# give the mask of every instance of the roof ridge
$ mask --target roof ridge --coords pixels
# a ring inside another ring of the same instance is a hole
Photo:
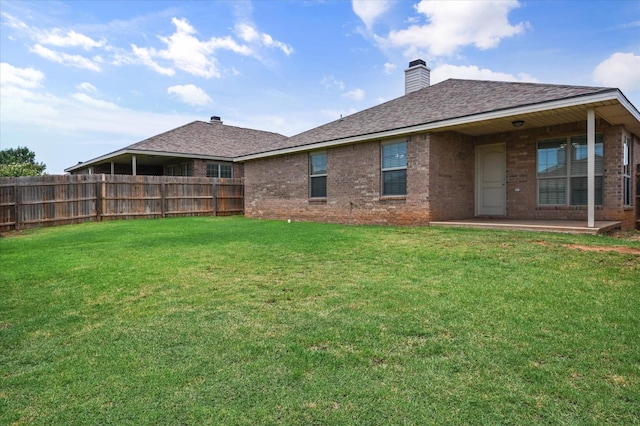
[[[281,136],[285,138],[289,138],[289,137],[280,133],[264,130],[245,127],[236,126],[227,124],[217,123],[213,123],[201,120],[197,120],[188,124],[198,123],[206,125],[223,126],[223,128],[231,128],[257,132],[266,133],[274,135]],[[180,126],[183,127],[185,126]]]
[[[573,84],[555,83],[547,83],[523,81],[511,81],[499,80],[477,79],[468,79],[454,78],[450,78],[427,87],[433,87],[439,84],[449,81],[460,81],[478,83],[490,83],[510,85],[529,85],[550,87],[577,88],[589,89],[618,90],[617,88],[606,86],[577,85]]]

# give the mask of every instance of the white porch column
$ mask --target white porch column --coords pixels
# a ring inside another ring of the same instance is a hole
[[[115,166],[113,161],[112,160],[110,164],[111,170],[110,168],[111,172],[111,175],[114,175],[115,173]]]
[[[137,175],[137,160],[135,155],[132,155],[132,175],[135,176]]]
[[[595,227],[595,110],[591,107],[587,112],[587,192],[588,222],[587,226],[591,228]]]

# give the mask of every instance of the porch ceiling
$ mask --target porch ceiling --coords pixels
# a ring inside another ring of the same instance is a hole
[[[586,121],[588,108],[595,108],[596,116],[601,118],[613,125],[623,125],[636,135],[640,135],[640,124],[618,100],[607,100],[590,104],[573,106],[526,113],[445,127],[440,128],[436,131],[454,131],[472,136],[476,136],[506,132],[510,132],[520,129],[526,129],[557,125],[573,122]],[[512,121],[523,120],[524,124],[519,128],[514,128]]]
[[[65,169],[65,171],[70,172],[74,170],[89,166],[94,166],[113,163],[118,164],[131,164],[135,155],[137,166],[161,166],[169,164],[173,164],[183,162],[189,159],[201,159],[213,161],[233,161],[233,159],[221,157],[215,157],[207,155],[197,155],[178,153],[174,153],[155,151],[133,151],[124,149],[120,151],[114,152],[84,163],[79,163],[72,167]]]
[[[138,165],[153,166],[158,166],[163,165],[172,160],[176,158],[172,156],[144,155],[146,154],[136,154],[136,162]],[[93,163],[96,165],[103,164],[107,164],[113,162],[119,164],[132,164],[132,158],[134,154],[128,153],[124,153],[119,155],[114,156],[99,162]]]

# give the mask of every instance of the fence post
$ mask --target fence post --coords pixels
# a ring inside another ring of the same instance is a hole
[[[105,183],[105,175],[101,174],[99,179],[96,183],[96,216],[97,222],[101,222],[104,211]]]
[[[16,177],[16,181],[14,185],[15,211],[15,230],[18,231],[20,230],[20,209],[19,205],[20,203],[19,190],[19,186]]]
[[[217,198],[219,186],[218,185],[218,180],[213,178],[212,183],[212,202],[213,216],[217,216],[218,206]]]
[[[161,177],[162,180],[161,185],[161,217],[164,218],[166,217],[166,183],[164,177]]]

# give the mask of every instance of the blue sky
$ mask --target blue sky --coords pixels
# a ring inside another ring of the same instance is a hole
[[[115,150],[195,120],[208,121],[211,115],[221,116],[224,123],[292,135],[404,94],[404,70],[412,59],[423,58],[431,69],[431,84],[450,78],[464,78],[617,87],[640,109],[640,1],[411,1],[165,1],[0,1],[0,150],[24,145],[36,152],[37,161],[46,163],[48,173],[62,173],[65,168]]]

